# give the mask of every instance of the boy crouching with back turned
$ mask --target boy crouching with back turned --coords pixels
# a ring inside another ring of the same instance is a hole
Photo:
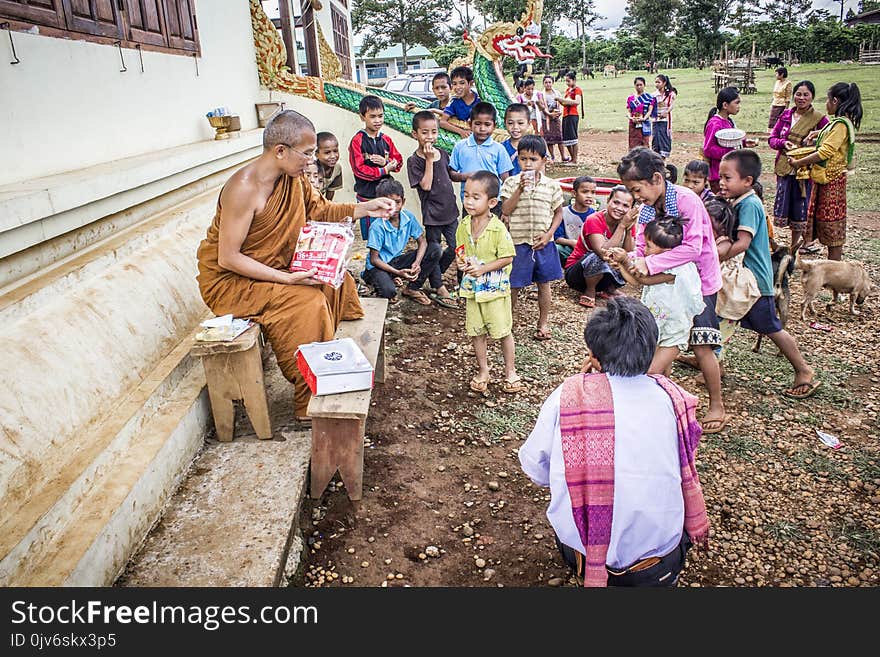
[[[515,350],[512,332],[512,312],[509,274],[515,251],[510,235],[500,220],[492,214],[491,209],[497,202],[499,187],[498,178],[490,171],[473,172],[465,184],[464,206],[467,213],[456,230],[456,251],[458,267],[464,272],[460,290],[461,296],[466,299],[466,331],[473,340],[479,371],[470,381],[470,388],[477,392],[486,392],[490,379],[487,349],[487,336],[500,341],[505,365],[505,378],[502,384],[503,392],[519,393],[526,388],[515,370]]]

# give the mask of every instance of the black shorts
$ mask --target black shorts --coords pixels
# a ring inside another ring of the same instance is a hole
[[[722,344],[720,325],[715,310],[717,297],[717,293],[703,296],[705,307],[702,313],[694,317],[690,337],[690,347],[705,345],[714,347]]]
[[[764,335],[769,335],[784,330],[777,314],[774,297],[765,295],[760,297],[740,321],[742,327]]]

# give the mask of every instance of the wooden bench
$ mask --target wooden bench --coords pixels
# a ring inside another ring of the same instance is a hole
[[[349,497],[353,501],[362,499],[363,481],[363,464],[365,425],[371,402],[371,390],[312,397],[308,409],[308,414],[312,419],[312,436],[310,494],[312,498],[319,498],[338,469]],[[374,384],[384,383],[384,323],[388,303],[386,299],[372,298],[360,298],[365,315],[362,319],[342,322],[336,333],[335,338],[351,338],[355,341],[374,367]]]
[[[254,324],[231,342],[194,342],[190,354],[200,357],[203,362],[218,441],[228,442],[233,440],[235,414],[233,400],[242,400],[254,430],[260,439],[271,439],[272,435],[264,379],[260,343],[261,333],[259,325]]]

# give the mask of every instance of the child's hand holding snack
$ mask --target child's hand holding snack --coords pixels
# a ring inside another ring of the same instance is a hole
[[[371,162],[375,165],[379,167],[385,167],[388,162],[385,157],[377,154],[371,154],[367,156]]]

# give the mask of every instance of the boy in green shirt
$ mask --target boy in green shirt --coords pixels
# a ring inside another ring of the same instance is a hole
[[[464,207],[467,214],[456,229],[456,252],[458,267],[464,272],[459,295],[466,299],[466,331],[472,339],[480,371],[470,380],[470,388],[477,392],[486,392],[490,378],[487,335],[500,341],[505,365],[505,378],[502,384],[503,391],[509,393],[521,392],[526,388],[515,370],[515,350],[512,332],[512,311],[509,273],[515,252],[513,243],[507,229],[491,212],[491,208],[498,203],[499,182],[496,175],[488,171],[478,171],[471,174],[465,184]]]

